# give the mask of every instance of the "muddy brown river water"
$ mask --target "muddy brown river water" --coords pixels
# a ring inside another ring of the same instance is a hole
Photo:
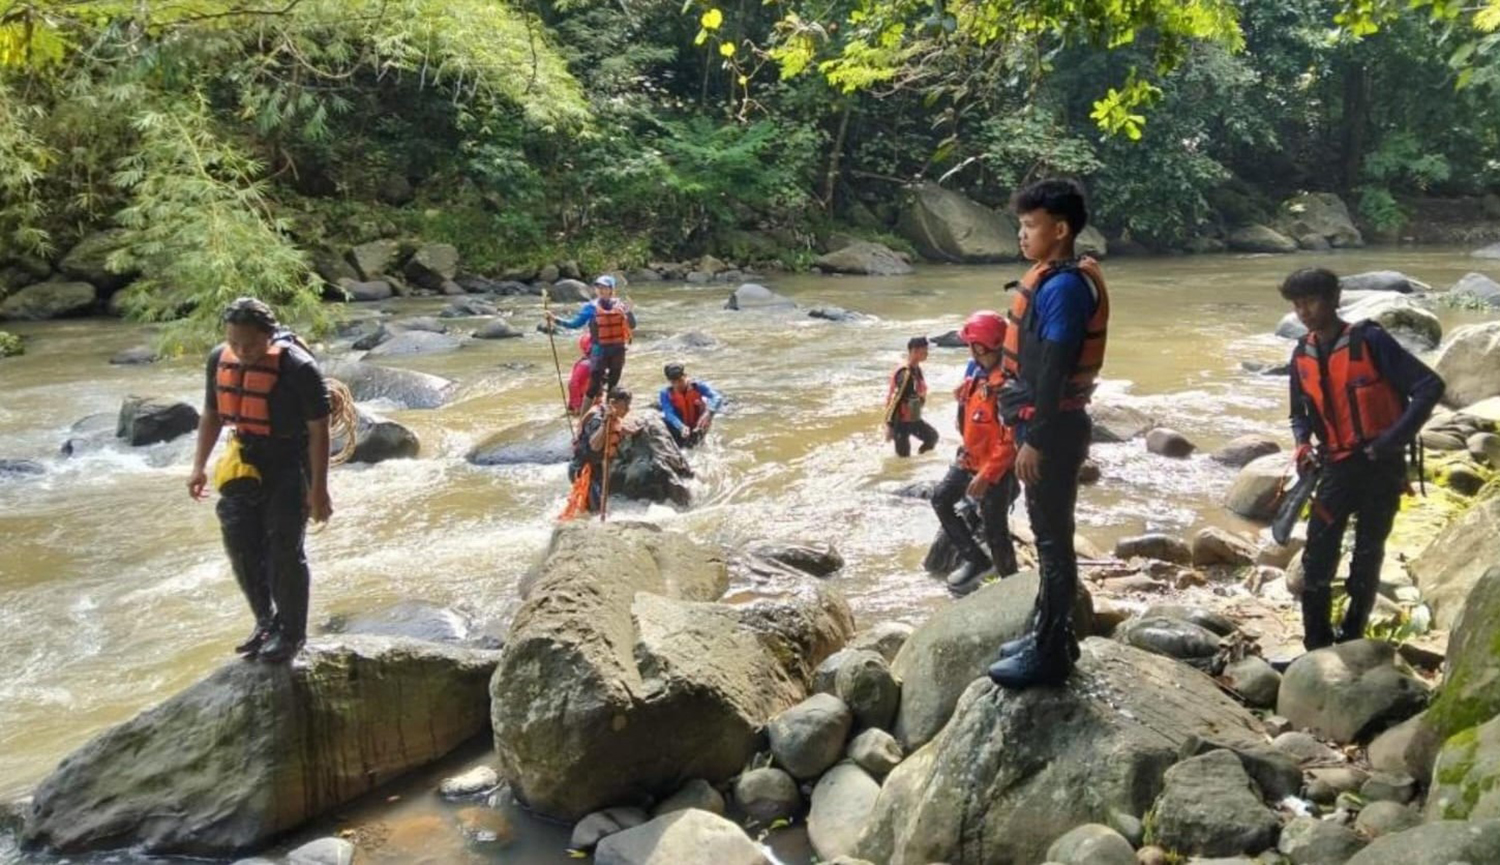
[[[29,338],[26,356],[0,362],[0,458],[40,459],[45,474],[0,478],[0,800],[19,797],[91,735],[190,685],[227,659],[249,620],[222,554],[212,506],[190,501],[183,486],[191,453],[189,437],[149,448],[101,447],[64,460],[57,449],[79,418],[116,411],[127,393],[200,400],[202,359],[194,357],[137,367],[110,366],[110,354],[150,339],[147,328],[110,319],[6,325]],[[654,403],[664,361],[678,359],[729,397],[710,444],[691,455],[697,473],[691,509],[617,501],[613,516],[649,519],[710,542],[734,545],[764,537],[832,541],[848,562],[832,581],[846,594],[862,626],[889,618],[918,622],[948,596],[919,566],[937,525],[927,503],[891,494],[898,486],[941,475],[957,444],[946,394],[958,381],[967,355],[963,349],[934,349],[928,364],[932,419],[945,436],[936,453],[905,460],[894,458],[879,429],[885,383],[909,336],[953,330],[970,310],[1003,305],[1000,289],[1021,267],[921,267],[913,276],[890,278],[775,276],[763,282],[800,303],[798,312],[725,311],[729,285],[640,284],[630,289],[641,319],[624,378],[642,408]],[[518,602],[515,585],[542,552],[567,489],[564,466],[477,467],[463,459],[469,448],[493,432],[531,421],[562,420],[547,340],[531,331],[541,304],[532,298],[501,301],[528,336],[398,362],[459,381],[458,398],[439,409],[383,412],[414,429],[423,444],[418,459],[337,468],[332,476],[333,522],[308,540],[314,574],[312,624],[416,598],[460,611],[481,631],[501,635]],[[1100,401],[1142,409],[1200,446],[1194,458],[1175,462],[1148,454],[1140,440],[1093,449],[1104,477],[1080,496],[1079,532],[1106,550],[1116,538],[1148,529],[1184,533],[1209,524],[1256,532],[1219,506],[1234,474],[1206,454],[1235,435],[1262,430],[1286,436],[1285,379],[1244,373],[1241,361],[1284,362],[1291,344],[1271,334],[1286,309],[1275,286],[1292,267],[1323,263],[1344,273],[1395,268],[1442,289],[1473,269],[1500,279],[1500,263],[1469,258],[1465,249],[1388,248],[1286,257],[1224,255],[1107,261],[1114,313]],[[563,863],[566,831],[529,822],[515,847],[484,862]],[[806,308],[832,305],[874,316],[866,321],[837,323],[807,318]],[[659,344],[687,330],[709,335],[717,345],[679,353]],[[436,312],[444,301],[415,299],[375,305],[403,316]],[[1481,317],[1439,305],[1445,329]],[[10,839],[0,834],[0,862],[25,861]],[[416,817],[436,809],[412,788]],[[483,758],[482,746],[449,762]],[[784,858],[799,859],[794,839]],[[573,356],[564,341],[564,373]]]

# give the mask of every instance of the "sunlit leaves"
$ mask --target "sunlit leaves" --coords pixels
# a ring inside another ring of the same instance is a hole
[[[1090,116],[1107,134],[1123,134],[1134,142],[1142,137],[1142,128],[1146,121],[1145,115],[1139,112],[1146,106],[1150,105],[1161,93],[1160,88],[1148,82],[1135,78],[1133,73],[1123,88],[1118,89],[1111,87],[1103,98],[1095,101]]]

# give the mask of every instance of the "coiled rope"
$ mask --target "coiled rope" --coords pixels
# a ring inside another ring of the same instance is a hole
[[[338,465],[348,461],[352,457],[357,445],[357,437],[359,418],[355,405],[354,397],[346,384],[337,379],[329,377],[325,379],[331,407],[330,422],[330,440],[340,442],[340,448],[330,455],[330,465]]]

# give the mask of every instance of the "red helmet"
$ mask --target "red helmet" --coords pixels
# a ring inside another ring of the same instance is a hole
[[[590,353],[592,345],[592,338],[590,334],[583,334],[578,341],[578,347],[581,353],[585,355]]]
[[[971,314],[959,332],[959,337],[965,344],[977,344],[984,348],[992,351],[1000,349],[1004,343],[1008,326],[1005,317],[1000,313],[993,310],[981,310]]]

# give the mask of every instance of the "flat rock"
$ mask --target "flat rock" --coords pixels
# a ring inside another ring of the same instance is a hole
[[[676,812],[656,818],[643,825],[608,836],[598,844],[593,861],[598,865],[680,865],[691,862],[712,863],[716,865],[770,865],[771,861],[759,846],[750,839],[740,827],[721,816],[695,809]]]
[[[1284,674],[1276,711],[1297,726],[1342,743],[1366,741],[1385,728],[1405,720],[1423,709],[1428,701],[1428,687],[1397,660],[1393,645],[1369,640],[1358,640],[1307,653],[1294,661]]]
[[[778,308],[787,309],[795,306],[794,302],[788,298],[774,292],[762,285],[755,283],[744,283],[732,292],[725,304],[725,310],[771,309]]]
[[[1379,270],[1340,276],[1340,288],[1345,291],[1373,291],[1392,292],[1405,294],[1430,290],[1430,286],[1401,272],[1392,270]]]
[[[84,315],[92,311],[98,301],[95,286],[86,282],[65,282],[49,281],[33,284],[22,288],[0,301],[0,320],[42,320]]]
[[[470,449],[465,458],[470,463],[482,466],[565,463],[571,459],[573,436],[560,419],[525,423],[490,435]]]
[[[451,335],[421,330],[407,330],[395,333],[391,338],[370,349],[366,356],[370,358],[425,355],[453,351],[462,347],[464,340]]]

